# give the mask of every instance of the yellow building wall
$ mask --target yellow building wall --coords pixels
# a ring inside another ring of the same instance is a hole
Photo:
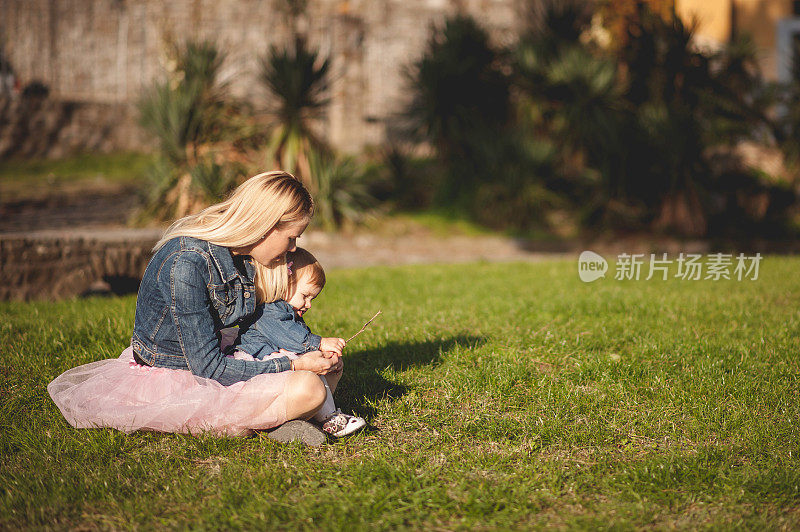
[[[777,76],[776,28],[778,20],[792,16],[792,0],[734,0],[735,12],[735,22],[737,34],[748,34],[752,36],[759,53],[762,70],[767,78],[774,80]]]
[[[703,45],[725,44],[735,37],[741,35],[750,35],[756,47],[763,74],[768,79],[774,80],[777,76],[776,32],[777,22],[781,19],[792,16],[792,0],[675,0],[676,11],[682,19],[687,21],[695,17],[698,23],[696,35],[698,44]]]
[[[732,29],[732,0],[676,0],[675,5],[676,11],[680,18],[687,23],[693,21],[697,24],[697,37],[700,44],[719,45],[730,41]]]

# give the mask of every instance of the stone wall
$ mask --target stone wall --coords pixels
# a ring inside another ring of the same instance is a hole
[[[382,141],[395,113],[402,108],[407,92],[402,71],[422,53],[429,36],[431,24],[441,23],[445,16],[459,12],[473,14],[501,44],[513,40],[522,21],[521,11],[530,0],[322,0],[309,1],[306,15],[292,22],[280,9],[286,0],[173,0],[166,2],[150,0],[0,0],[0,45],[22,85],[37,79],[47,85],[56,99],[80,102],[130,104],[137,100],[142,90],[163,75],[168,42],[213,39],[227,54],[222,74],[229,82],[233,94],[264,105],[267,97],[257,79],[259,59],[272,43],[281,46],[289,41],[293,26],[309,35],[311,42],[332,57],[331,102],[320,132],[337,148],[351,152]],[[130,127],[130,116],[118,121],[120,127]]]
[[[137,126],[135,110],[131,104],[66,101],[43,97],[12,98],[0,96],[0,158],[12,156],[56,158],[83,151],[106,152],[121,150],[145,150],[151,146],[142,130]]]
[[[68,233],[55,231],[28,235],[14,234],[0,235],[0,300],[15,300],[19,301],[47,299],[51,300],[83,295],[97,290],[124,293],[135,291],[151,255],[151,249],[161,234],[161,230],[123,230],[114,232],[90,231]]]

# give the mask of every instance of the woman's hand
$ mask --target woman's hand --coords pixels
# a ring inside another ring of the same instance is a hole
[[[311,351],[294,360],[294,370],[307,370],[319,375],[323,375],[341,370],[342,364],[340,356],[332,352],[324,353],[321,351]]]
[[[347,342],[343,338],[327,337],[329,338],[323,337],[320,344],[320,351],[327,352],[334,352],[341,356],[343,350]]]
[[[334,357],[338,358],[338,362],[328,371],[328,374],[333,374],[340,373],[343,369],[343,360],[340,355],[334,352],[323,352],[323,355],[328,358],[332,358]]]

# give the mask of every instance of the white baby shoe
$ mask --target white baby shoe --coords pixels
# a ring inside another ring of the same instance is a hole
[[[339,437],[349,435],[366,426],[366,422],[363,418],[342,413],[338,408],[334,413],[321,424],[322,431],[332,436]]]

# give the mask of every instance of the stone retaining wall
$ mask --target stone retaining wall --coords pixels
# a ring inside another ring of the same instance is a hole
[[[131,103],[98,103],[67,101],[40,97],[19,97],[13,98],[0,95],[0,158],[15,156],[28,157],[62,157],[81,152],[110,152],[118,150],[147,150],[152,146],[143,130],[138,127],[135,108]]]
[[[151,255],[151,249],[164,229],[84,228],[17,233],[0,234],[0,300],[62,299],[100,291],[127,293],[135,291]],[[439,262],[504,261],[523,261],[538,260],[555,252],[564,253],[566,249],[527,249],[520,241],[494,236],[476,237],[456,236],[440,239],[424,233],[412,233],[393,236],[335,234],[309,230],[298,241],[298,245],[312,251],[326,269]]]
[[[105,234],[101,231],[89,231],[64,235],[56,231],[28,234],[13,234],[0,236],[0,300],[61,299],[85,294],[100,290],[109,290],[116,293],[123,293],[135,291],[151,255],[151,250],[162,230],[124,230]]]

